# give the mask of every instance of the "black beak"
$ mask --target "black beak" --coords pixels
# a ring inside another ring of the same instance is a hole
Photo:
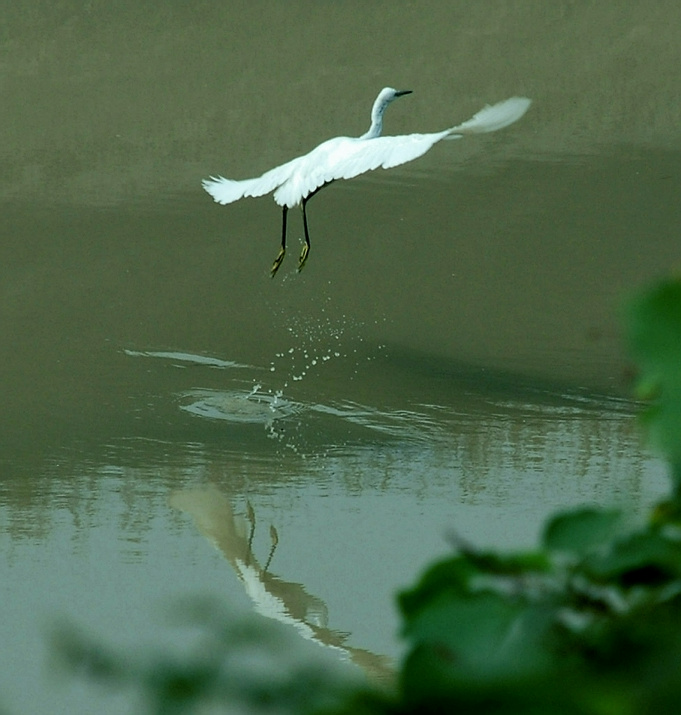
[[[398,90],[397,92],[396,90],[395,96],[398,97],[409,94],[413,92],[412,90]]]

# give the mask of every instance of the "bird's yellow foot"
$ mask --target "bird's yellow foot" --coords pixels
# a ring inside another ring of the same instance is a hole
[[[271,271],[271,277],[274,277],[280,266],[284,258],[285,254],[285,249],[286,248],[282,247],[272,266]]]
[[[299,263],[297,271],[300,272],[304,266],[308,256],[309,250],[309,244],[305,243],[302,250],[299,260]]]

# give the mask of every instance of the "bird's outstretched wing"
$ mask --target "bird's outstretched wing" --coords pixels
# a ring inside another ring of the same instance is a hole
[[[259,197],[271,192],[290,178],[300,159],[299,157],[266,172],[260,177],[242,180],[231,180],[220,176],[202,180],[203,188],[210,194],[217,203],[228,204],[236,201],[244,197]]]
[[[306,155],[297,160],[291,176],[277,188],[273,197],[278,204],[292,206],[325,184],[338,179],[349,179],[378,168],[388,169],[411,161],[423,155],[436,143],[443,139],[458,139],[469,134],[485,133],[499,130],[520,119],[530,106],[531,101],[525,98],[513,97],[495,105],[485,107],[470,119],[460,125],[435,133],[377,137],[372,139],[341,137],[328,140]]]
[[[218,203],[227,204],[248,196],[253,197],[261,196],[274,191],[274,199],[281,206],[293,207],[320,187],[337,179],[349,179],[380,167],[387,169],[409,162],[425,154],[434,144],[443,139],[457,139],[469,134],[492,132],[503,128],[520,119],[530,106],[530,100],[522,97],[513,97],[497,104],[485,107],[470,119],[462,124],[436,133],[378,137],[370,139],[339,137],[327,140],[307,154],[272,169],[257,178],[242,180],[231,180],[216,176],[203,181],[204,188]]]

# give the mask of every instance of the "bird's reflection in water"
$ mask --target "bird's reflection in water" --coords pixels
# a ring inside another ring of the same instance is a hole
[[[386,682],[392,680],[393,674],[389,658],[347,644],[348,634],[328,628],[328,609],[322,600],[308,593],[302,584],[287,581],[271,573],[269,569],[279,541],[276,527],[270,526],[271,545],[265,565],[261,566],[252,549],[256,525],[255,513],[249,502],[246,519],[235,514],[229,499],[213,485],[175,492],[170,495],[170,506],[188,514],[193,518],[199,531],[224,555],[243,585],[257,612],[267,617],[294,626],[301,635],[335,651],[361,668],[371,679]]]

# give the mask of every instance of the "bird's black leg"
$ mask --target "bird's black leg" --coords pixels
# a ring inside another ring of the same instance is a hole
[[[271,548],[267,560],[263,569],[263,572],[267,572],[268,570],[278,543],[278,533],[275,527],[272,525],[270,526]]]
[[[286,249],[286,239],[287,217],[288,206],[283,206],[281,249],[272,266],[271,271],[271,277],[274,277],[284,258]]]
[[[299,273],[304,266],[306,260],[310,249],[310,243],[306,212],[306,204],[308,200],[315,192],[302,200],[302,207],[305,241],[299,260],[298,271]]]

